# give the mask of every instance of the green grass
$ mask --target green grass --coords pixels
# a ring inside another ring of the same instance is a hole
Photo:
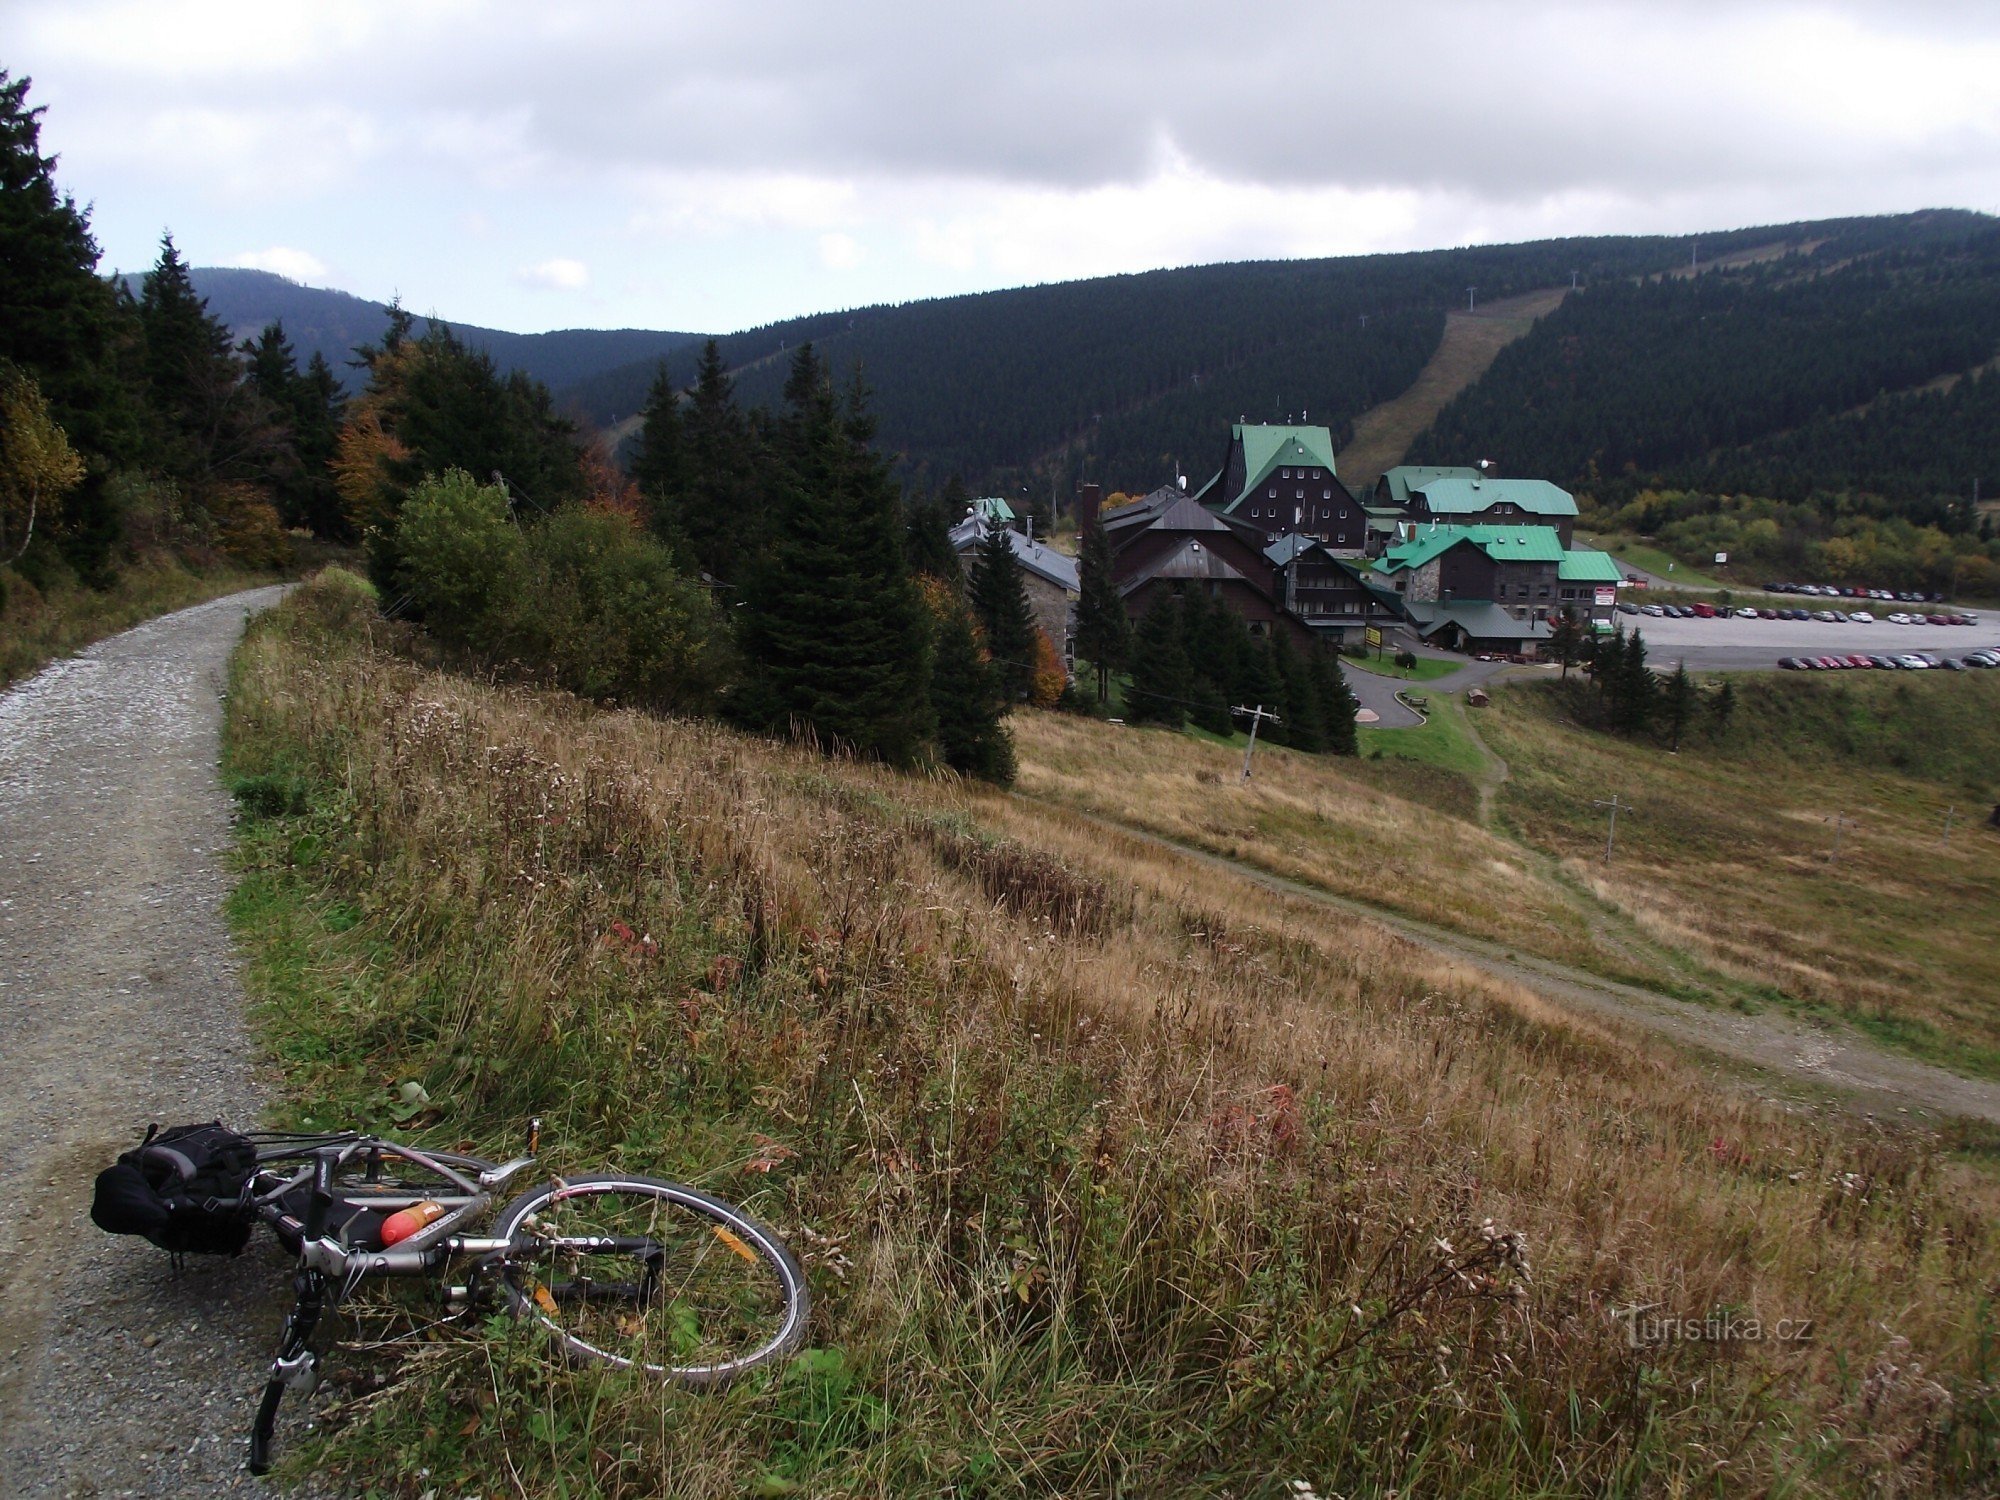
[[[1378,756],[1414,761],[1476,780],[1485,774],[1489,763],[1467,731],[1465,706],[1453,697],[1432,697],[1428,709],[1428,722],[1417,727],[1384,729],[1365,725],[1357,727],[1360,755],[1369,758]]]
[[[1467,660],[1452,660],[1421,656],[1416,657],[1414,667],[1399,666],[1392,656],[1378,657],[1371,655],[1365,658],[1342,656],[1342,665],[1382,676],[1418,682],[1432,681],[1456,672],[1467,664]]]
[[[1692,589],[1723,590],[1738,586],[1702,571],[1687,562],[1652,545],[1630,537],[1597,538],[1593,544],[1608,552],[1624,566],[1637,568],[1659,575],[1674,584]]]

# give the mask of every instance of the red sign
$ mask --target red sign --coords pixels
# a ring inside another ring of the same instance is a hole
[[[1609,607],[1614,605],[1616,600],[1616,591],[1615,586],[1605,585],[1596,588],[1594,602],[1596,607]]]

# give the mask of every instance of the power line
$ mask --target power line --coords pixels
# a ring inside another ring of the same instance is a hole
[[[1594,801],[1592,806],[1609,808],[1609,825],[1603,863],[1608,867],[1611,862],[1614,847],[1617,816],[1621,810],[1631,814],[1637,811],[1633,804],[1621,804],[1618,793],[1614,792],[1613,799]]]
[[[1245,781],[1251,778],[1251,760],[1261,723],[1268,718],[1275,726],[1283,723],[1282,719],[1274,712],[1267,710],[1259,703],[1254,709],[1238,705],[1231,711],[1235,714],[1249,716],[1252,724],[1246,749],[1242,776]]]

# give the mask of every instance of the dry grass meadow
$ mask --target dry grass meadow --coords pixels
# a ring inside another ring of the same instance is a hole
[[[1959,1072],[2000,1075],[2000,831],[1982,826],[2000,791],[2000,685],[1988,674],[1874,673],[1824,681],[1742,677],[1737,721],[1718,742],[1696,734],[1678,757],[1573,726],[1564,716],[1562,693],[1546,686],[1508,689],[1479,721],[1486,742],[1511,768],[1496,802],[1502,823],[1660,941],[1796,1007],[1822,1012]],[[1621,824],[1621,854],[1608,872],[1593,857],[1603,849],[1603,813],[1589,803],[1618,791],[1637,811]]]
[[[2000,1191],[1976,1143],[1780,1111],[1716,1088],[1635,1040],[1552,1014],[1523,993],[1447,971],[1396,939],[1024,798],[830,761],[707,726],[595,711],[563,696],[481,684],[412,663],[356,585],[330,575],[254,625],[234,668],[228,749],[245,811],[234,905],[290,1119],[382,1121],[400,1079],[420,1078],[438,1106],[411,1126],[426,1140],[502,1147],[538,1111],[569,1168],[604,1162],[688,1180],[748,1203],[798,1246],[817,1292],[811,1359],[717,1395],[653,1389],[559,1367],[531,1338],[433,1334],[403,1346],[379,1391],[330,1399],[306,1462],[377,1494],[1290,1496],[1301,1480],[1323,1495],[1905,1495],[1989,1492],[2000,1478],[1993,1358]],[[1630,1342],[1616,1310],[1646,1304],[1665,1314],[1766,1336]],[[1373,820],[1330,816],[1328,837],[1377,850],[1395,828],[1425,838],[1421,814],[1383,799]],[[1505,846],[1471,842],[1463,864],[1507,859]],[[1810,1320],[1809,1338],[1773,1338],[1777,1319]]]

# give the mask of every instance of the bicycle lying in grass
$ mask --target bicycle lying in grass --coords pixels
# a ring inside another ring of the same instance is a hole
[[[320,1360],[310,1343],[323,1315],[372,1277],[440,1277],[447,1320],[498,1307],[542,1326],[571,1361],[641,1370],[671,1382],[713,1386],[794,1352],[804,1340],[810,1297],[796,1260],[770,1229],[732,1205],[695,1189],[645,1176],[607,1174],[553,1178],[502,1207],[486,1235],[470,1232],[490,1213],[496,1192],[535,1162],[540,1122],[530,1124],[527,1154],[501,1165],[457,1153],[424,1150],[361,1133],[240,1135],[214,1123],[153,1133],[99,1177],[92,1218],[106,1230],[140,1235],[178,1254],[239,1252],[260,1219],[296,1257],[295,1295],[252,1429],[249,1468],[266,1473],[276,1416],[286,1391],[314,1388]],[[449,1271],[463,1264],[464,1282],[451,1285]]]

